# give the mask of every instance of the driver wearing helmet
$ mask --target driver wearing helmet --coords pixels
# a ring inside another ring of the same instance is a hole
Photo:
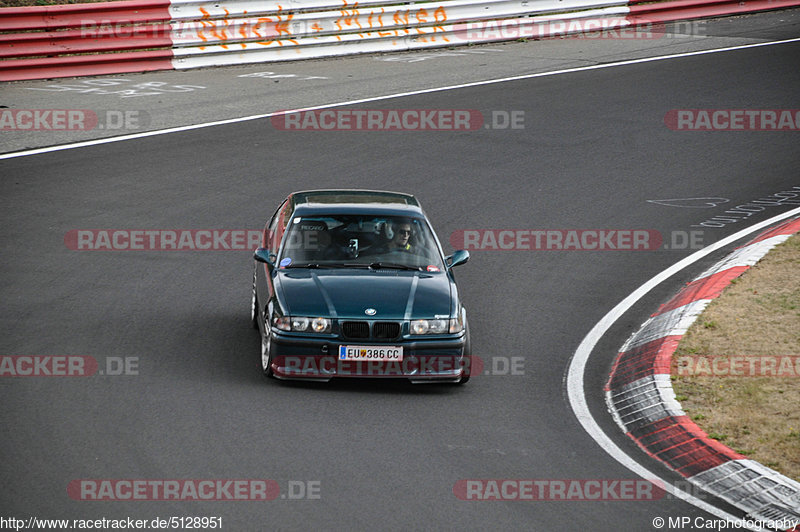
[[[413,248],[409,241],[412,234],[412,227],[410,222],[406,221],[396,221],[391,223],[391,230],[393,235],[387,244],[388,251],[396,251],[413,252]]]

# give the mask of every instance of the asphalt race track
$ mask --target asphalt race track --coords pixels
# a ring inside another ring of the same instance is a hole
[[[0,377],[2,482],[0,501],[3,516],[74,519],[221,516],[223,530],[294,529],[418,529],[653,530],[654,517],[716,517],[670,495],[653,500],[463,501],[453,493],[458,481],[468,479],[622,480],[637,478],[586,435],[570,408],[563,383],[569,362],[581,339],[608,310],[647,280],[694,251],[671,243],[694,230],[706,245],[799,205],[788,201],[716,227],[699,225],[730,208],[800,186],[800,137],[797,131],[672,131],[663,117],[673,109],[798,109],[800,43],[796,42],[433,92],[359,104],[348,109],[475,109],[490,117],[522,110],[525,127],[468,131],[282,131],[262,119],[0,161],[1,273],[0,355],[92,356],[105,374],[86,377]],[[282,199],[293,190],[332,187],[410,191],[420,199],[448,253],[450,235],[460,230],[509,229],[657,230],[670,250],[476,250],[456,274],[469,317],[474,352],[490,371],[461,386],[379,381],[342,381],[326,384],[269,382],[259,372],[259,339],[248,319],[252,259],[250,250],[180,251],[74,251],[65,246],[65,234],[75,229],[260,229]],[[67,486],[79,479],[270,479],[281,488],[272,501],[77,500]],[[602,390],[617,349],[653,310],[728,249],[715,253],[659,286],[625,315],[600,342],[588,364],[585,393],[595,419],[616,443],[662,479],[680,481],[628,441],[606,413]],[[699,209],[647,201],[704,197],[725,198],[728,202]],[[798,25],[773,23],[764,39],[800,38]],[[132,364],[127,375],[113,375],[121,359]],[[487,61],[478,54],[458,60]],[[727,512],[737,511],[705,497]]]

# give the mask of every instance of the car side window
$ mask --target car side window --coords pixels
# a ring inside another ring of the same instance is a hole
[[[268,228],[268,248],[270,252],[277,254],[280,245],[281,237],[285,229],[286,222],[281,223],[286,216],[287,207],[290,201],[286,200],[277,210],[270,221]]]
[[[282,240],[288,226],[289,222],[293,215],[293,211],[291,199],[288,199],[281,208],[277,216],[276,225],[274,232],[274,254],[279,252]]]

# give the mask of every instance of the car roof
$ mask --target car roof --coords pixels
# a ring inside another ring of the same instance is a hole
[[[371,214],[425,217],[421,207],[413,195],[398,192],[367,190],[342,190],[312,190],[295,192],[290,196],[296,215],[329,214]]]

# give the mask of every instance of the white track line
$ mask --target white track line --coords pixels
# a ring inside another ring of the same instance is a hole
[[[289,113],[323,109],[405,97],[431,93],[527,79],[594,70],[686,57],[798,42],[800,37],[777,41],[772,41],[705,50],[658,56],[578,67],[538,73],[425,89],[333,103],[288,110],[177,127],[119,136],[72,143],[22,151],[0,154],[0,160],[42,154],[69,149],[78,148],[181,132],[227,124],[231,124],[283,115]]]
[[[628,469],[646,479],[657,480],[663,483],[663,487],[673,495],[718,517],[733,521],[740,519],[675,487],[637,462],[614,443],[600,427],[590,413],[584,394],[584,373],[589,357],[597,343],[615,322],[638,301],[660,283],[711,253],[744,237],[780,221],[800,214],[800,208],[796,208],[742,230],[692,254],[656,275],[629,295],[611,310],[592,328],[579,345],[570,362],[566,377],[566,384],[569,401],[574,413],[586,432],[611,456]]]

